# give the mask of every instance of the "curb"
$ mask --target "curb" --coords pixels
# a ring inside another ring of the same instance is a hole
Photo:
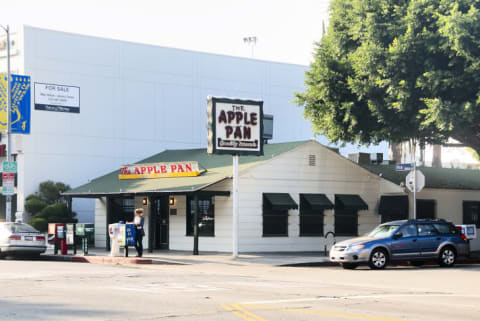
[[[325,261],[321,262],[308,262],[298,263],[286,264],[276,265],[279,267],[325,267],[340,266],[341,264],[337,262]],[[480,264],[480,258],[476,258],[470,259],[459,259],[454,265],[463,265]],[[398,261],[390,266],[411,266],[408,261]],[[434,261],[426,261],[424,265],[439,265]],[[359,265],[366,265],[366,263],[361,264]]]
[[[138,258],[118,257],[96,256],[82,256],[60,255],[41,255],[37,260],[43,261],[66,262],[81,263],[104,264],[119,264],[123,265],[130,264],[152,264],[154,260],[147,258]]]

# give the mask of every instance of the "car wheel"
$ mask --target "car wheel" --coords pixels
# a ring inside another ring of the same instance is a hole
[[[388,260],[388,256],[385,250],[381,249],[374,249],[371,254],[370,256],[369,263],[369,267],[372,269],[383,269],[387,266]]]
[[[356,263],[341,263],[342,268],[345,269],[354,269],[358,267],[358,264]]]
[[[439,255],[438,262],[439,260],[439,265],[443,267],[451,267],[455,264],[456,260],[456,254],[453,248],[449,246],[445,246],[447,247],[442,248]]]
[[[423,261],[410,261],[410,265],[417,267],[423,266],[425,262]]]

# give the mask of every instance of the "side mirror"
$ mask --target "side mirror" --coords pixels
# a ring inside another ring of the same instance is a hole
[[[403,233],[402,232],[399,232],[395,233],[393,237],[394,239],[398,239],[403,237]]]

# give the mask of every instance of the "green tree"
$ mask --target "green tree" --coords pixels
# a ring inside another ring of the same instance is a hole
[[[314,60],[306,74],[306,88],[304,93],[296,93],[298,106],[304,106],[304,117],[311,120],[315,131],[326,136],[333,142],[377,143],[381,141],[398,142],[413,140],[423,143],[441,143],[452,137],[480,153],[480,0],[333,0],[330,7],[330,21],[327,33],[316,46]]]
[[[65,198],[60,194],[70,189],[70,187],[64,183],[58,182],[46,181],[39,184],[39,192],[28,196],[25,203],[25,208],[32,216],[30,220],[30,224],[37,229],[41,231],[46,231],[48,227],[48,223],[73,223],[77,222],[76,216],[76,212],[69,213]]]

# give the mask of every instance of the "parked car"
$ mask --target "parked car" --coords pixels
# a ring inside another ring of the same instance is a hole
[[[412,265],[419,266],[427,260],[435,259],[440,266],[449,267],[454,265],[458,256],[469,256],[469,243],[453,224],[444,220],[403,220],[385,223],[378,226],[371,232],[364,236],[343,241],[335,245],[331,248],[329,257],[331,261],[340,263],[344,269],[354,269],[361,263],[368,263],[371,269],[384,269],[390,261],[410,261]]]
[[[22,223],[16,223],[0,222],[0,256],[30,255],[34,256],[46,252],[46,243],[45,234],[41,233],[30,225]]]

